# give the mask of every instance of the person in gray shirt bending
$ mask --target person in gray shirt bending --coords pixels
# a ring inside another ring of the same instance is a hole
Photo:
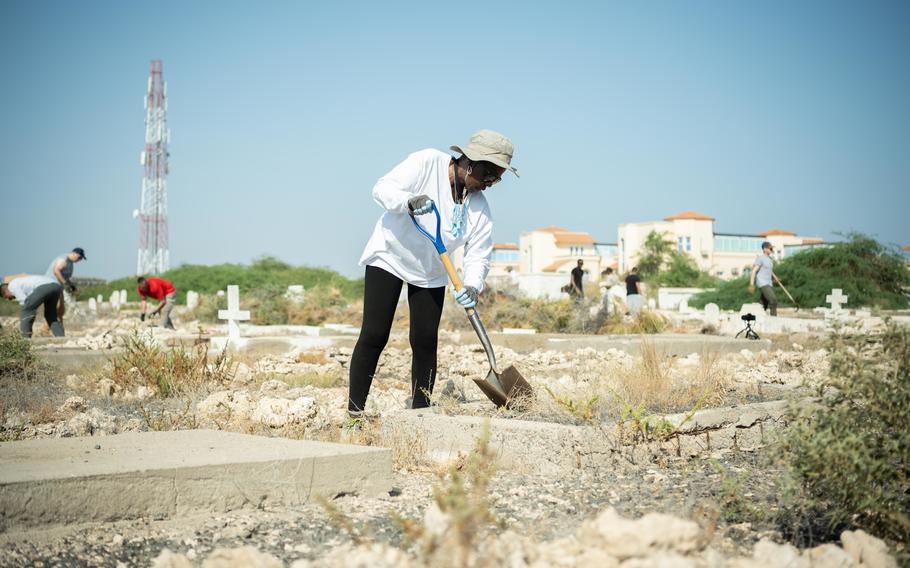
[[[38,309],[42,304],[44,307],[44,317],[54,336],[61,337],[65,335],[63,326],[57,316],[57,303],[62,292],[62,285],[51,277],[34,275],[18,275],[5,278],[0,285],[0,296],[10,300],[16,300],[21,304],[20,325],[20,331],[24,337],[31,337],[34,323]]]
[[[763,306],[766,311],[770,311],[770,315],[776,316],[778,303],[773,288],[773,280],[780,282],[773,270],[773,261],[771,258],[773,251],[773,246],[770,242],[766,241],[762,243],[762,254],[758,256],[754,262],[750,276],[749,290],[750,294],[754,294],[756,283],[760,292],[760,299]]]
[[[60,283],[64,291],[59,300],[58,315],[61,316],[65,313],[65,307],[67,304],[72,305],[75,303],[75,295],[78,291],[76,286],[71,280],[74,269],[74,264],[86,259],[84,249],[77,247],[70,252],[53,259],[44,275],[55,279]]]

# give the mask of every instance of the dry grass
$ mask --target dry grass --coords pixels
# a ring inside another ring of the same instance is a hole
[[[195,391],[204,386],[227,384],[231,380],[235,366],[231,357],[226,350],[213,358],[209,358],[207,345],[200,343],[187,350],[180,348],[163,348],[154,343],[145,341],[139,334],[133,334],[124,340],[123,350],[111,356],[111,379],[122,388],[129,390],[136,386],[143,385],[150,387],[160,396],[166,397]]]
[[[332,362],[326,355],[324,350],[310,350],[298,354],[297,359],[299,363],[324,365]]]
[[[311,386],[317,388],[330,388],[342,386],[343,383],[342,376],[339,370],[334,370],[321,372],[313,370],[300,373],[296,373],[288,375],[271,376],[267,377],[280,380],[286,383],[292,388],[296,387]]]
[[[54,406],[50,401],[44,400],[32,401],[28,408],[29,420],[32,424],[45,424],[55,422],[57,421],[57,412]]]

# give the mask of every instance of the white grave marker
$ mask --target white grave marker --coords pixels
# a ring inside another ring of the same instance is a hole
[[[832,289],[832,294],[826,296],[825,302],[831,304],[831,311],[838,312],[842,310],[842,304],[846,304],[848,301],[848,296],[843,295],[842,289]]]
[[[709,303],[704,307],[705,315],[705,323],[715,327],[719,326],[720,320],[720,313],[719,306],[714,303]]]
[[[98,304],[102,304],[103,302],[103,295],[99,294],[98,295],[96,300]]]
[[[187,292],[186,301],[187,308],[191,310],[195,309],[198,305],[199,301],[199,294],[196,292],[191,290]]]
[[[250,320],[250,312],[247,310],[240,310],[239,289],[239,285],[229,285],[227,289],[228,305],[228,310],[219,310],[218,314],[218,318],[228,320],[228,330],[229,342],[239,343],[240,338],[240,330],[238,321]]]
[[[113,310],[119,310],[119,291],[113,291],[109,299],[109,302]]]
[[[286,298],[290,301],[297,303],[302,303],[305,298],[305,289],[303,285],[289,285],[285,294],[285,298]]]
[[[89,310],[93,313],[97,313],[97,302],[95,298],[89,298],[88,302],[88,306]]]
[[[127,303],[127,292],[124,288],[119,291],[119,305],[123,305]]]

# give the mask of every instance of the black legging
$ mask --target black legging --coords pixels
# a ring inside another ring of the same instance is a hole
[[[371,384],[380,355],[388,340],[403,281],[394,275],[377,267],[366,266],[365,277],[363,321],[359,338],[353,352],[350,366],[349,411],[360,411],[364,409]],[[410,332],[409,336],[412,354],[411,380],[413,401],[412,408],[423,408],[429,406],[428,394],[432,392],[436,374],[438,329],[445,296],[445,287],[423,288],[408,284],[408,301],[410,312]]]

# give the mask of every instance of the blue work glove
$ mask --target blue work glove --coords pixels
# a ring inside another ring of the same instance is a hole
[[[408,209],[415,215],[422,215],[432,212],[433,202],[427,195],[418,195],[410,198],[408,201]]]
[[[471,308],[476,307],[478,295],[476,288],[470,286],[466,286],[454,292],[455,300],[464,308]]]

